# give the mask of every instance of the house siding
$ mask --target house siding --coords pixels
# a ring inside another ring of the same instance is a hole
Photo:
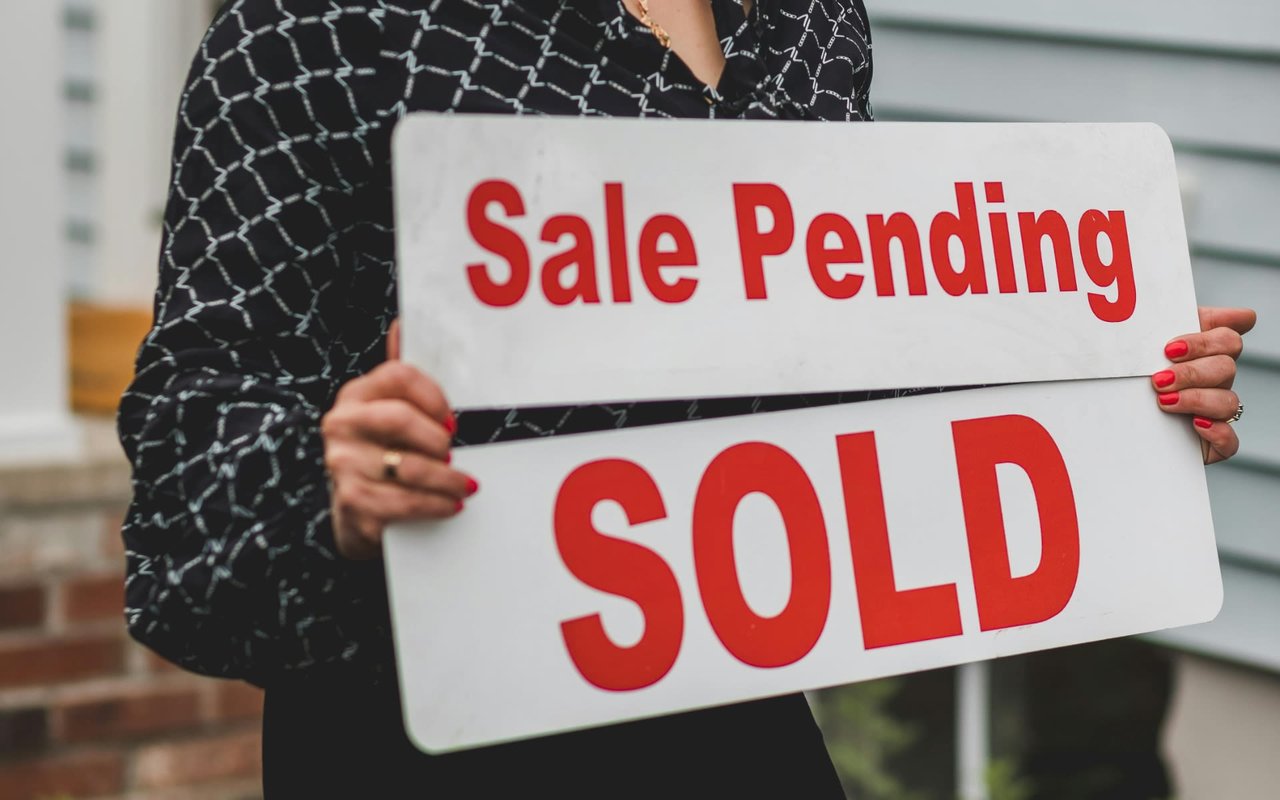
[[[1154,639],[1174,646],[1280,673],[1280,432],[1280,269],[1280,27],[1280,5],[1237,0],[1215,3],[1210,14],[1203,4],[1180,0],[1081,1],[1051,4],[995,0],[960,5],[949,0],[867,0],[875,48],[875,109],[881,120],[1090,121],[1153,121],[1164,127],[1174,142],[1184,199],[1198,298],[1203,305],[1249,305],[1260,311],[1261,325],[1248,337],[1237,387],[1249,411],[1238,427],[1244,444],[1237,459],[1209,470],[1209,483],[1225,583],[1225,606],[1215,622],[1157,634]]]

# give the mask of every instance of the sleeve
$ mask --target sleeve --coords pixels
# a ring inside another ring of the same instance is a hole
[[[400,93],[377,68],[380,21],[331,3],[229,3],[214,21],[194,61],[179,108],[169,197],[164,220],[153,328],[141,346],[134,380],[122,399],[117,425],[132,466],[134,497],[123,528],[127,559],[126,620],[133,637],[191,671],[264,683],[284,671],[355,659],[366,631],[370,603],[386,602],[368,589],[382,565],[350,563],[334,551],[319,423],[341,383],[377,363],[394,309],[389,251],[380,263],[367,254],[370,231],[390,237],[388,155],[391,99]],[[364,281],[369,304],[352,304],[353,282]],[[330,13],[289,14],[300,5]]]

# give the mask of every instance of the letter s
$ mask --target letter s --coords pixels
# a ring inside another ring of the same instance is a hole
[[[660,556],[641,545],[602,534],[592,525],[591,512],[604,499],[619,503],[632,526],[665,518],[666,511],[658,488],[646,470],[630,461],[610,459],[587,463],[574,470],[564,481],[557,496],[554,512],[555,537],[560,556],[571,573],[590,587],[634,601],[644,615],[644,631],[639,641],[630,647],[619,647],[607,636],[598,613],[562,622],[562,635],[570,657],[580,674],[595,687],[612,691],[629,691],[649,686],[664,677],[673,666],[681,646],[684,622],[681,595],[673,572]]]
[[[485,214],[490,203],[497,202],[509,217],[521,217],[525,212],[523,201],[518,189],[508,181],[489,180],[479,184],[472,190],[467,203],[467,219],[468,229],[475,242],[484,249],[507,260],[510,266],[511,277],[504,283],[493,281],[484,262],[467,265],[467,276],[474,293],[479,300],[487,305],[501,307],[513,305],[521,300],[530,282],[530,256],[519,233],[491,220]]]

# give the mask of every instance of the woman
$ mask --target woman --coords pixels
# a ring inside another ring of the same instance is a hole
[[[134,636],[187,669],[265,685],[265,783],[268,796],[502,796],[531,791],[552,796],[843,796],[803,698],[792,696],[441,757],[421,755],[406,740],[398,711],[380,546],[382,528],[393,521],[461,514],[476,482],[448,466],[450,446],[858,399],[836,395],[452,414],[443,391],[428,377],[385,356],[396,307],[388,140],[395,121],[413,110],[652,117],[869,120],[870,44],[862,0],[774,0],[755,6],[728,0],[626,0],[368,0],[235,0],[218,14],[195,59],[181,103],[153,329],[139,354],[137,377],[121,403],[120,433],[135,470],[135,499],[124,529],[128,552],[127,618]],[[1207,333],[1188,335],[1171,376],[1157,375],[1164,410],[1194,414],[1210,460],[1229,457],[1238,445],[1226,420],[1237,408],[1229,387],[1249,313],[1221,311],[1206,316]],[[637,158],[662,159],[659,139]]]

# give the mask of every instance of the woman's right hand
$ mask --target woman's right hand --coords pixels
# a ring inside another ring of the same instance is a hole
[[[388,361],[343,386],[321,424],[327,471],[330,479],[332,524],[337,550],[347,558],[361,560],[380,556],[383,530],[391,522],[451,517],[463,509],[463,501],[479,488],[475,480],[449,466],[451,439],[457,425],[442,391],[428,375],[398,360],[398,321],[393,324],[388,349]]]

